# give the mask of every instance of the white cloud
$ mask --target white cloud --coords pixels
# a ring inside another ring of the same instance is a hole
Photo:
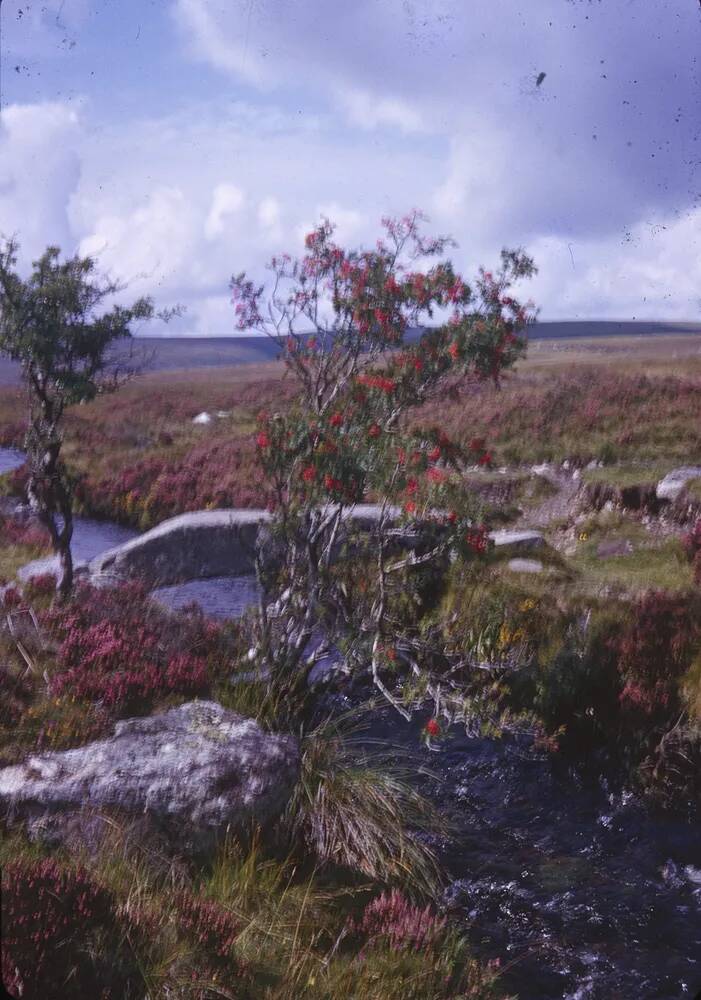
[[[381,217],[424,206],[434,217],[428,231],[452,233],[461,244],[452,257],[469,278],[478,264],[494,265],[501,245],[526,244],[541,272],[526,292],[542,307],[542,318],[630,317],[695,319],[701,287],[701,209],[678,216],[659,211],[619,232],[568,233],[567,225],[556,226],[558,212],[565,219],[566,201],[555,176],[543,215],[532,207],[535,164],[526,154],[517,165],[508,156],[510,138],[497,130],[482,132],[483,143],[460,141],[445,149],[422,143],[409,149],[403,136],[394,145],[362,144],[320,119],[311,130],[294,115],[275,108],[258,120],[252,107],[208,103],[168,117],[126,121],[95,132],[87,106],[77,112],[62,104],[14,106],[4,111],[0,147],[0,217],[6,235],[16,231],[28,255],[35,255],[50,241],[97,256],[101,266],[130,284],[124,298],[153,293],[159,305],[186,304],[186,316],[166,331],[206,335],[234,333],[228,285],[231,274],[245,269],[256,278],[265,278],[264,264],[275,251],[302,252],[302,238],[324,215],[337,224],[336,239],[344,245],[375,245]],[[230,177],[222,173],[222,164],[230,164]]]
[[[5,236],[18,234],[27,258],[36,255],[49,243],[65,244],[70,232],[68,214],[70,197],[80,179],[80,156],[78,148],[81,136],[79,112],[60,103],[42,103],[33,105],[11,105],[3,110],[0,125],[0,225]]]
[[[261,226],[267,229],[279,229],[279,225],[281,216],[281,207],[279,201],[274,197],[268,196],[261,201],[258,208],[258,218]]]
[[[569,2],[550,0],[529,4],[500,0],[467,8],[463,0],[360,0],[339,6],[324,0],[298,0],[293,5],[274,0],[233,0],[222,6],[211,0],[177,0],[176,16],[192,33],[201,58],[236,79],[277,89],[282,98],[316,108],[343,109],[350,124],[388,142],[395,128],[406,141],[424,142],[423,131],[453,150],[449,166],[438,162],[434,206],[446,217],[456,213],[462,226],[476,223],[498,238],[507,226],[530,239],[541,229],[583,237],[629,226],[645,215],[689,207],[696,196],[698,82],[695,63],[701,40],[701,21],[695,4],[685,4],[671,18],[664,5]]]
[[[424,121],[418,110],[399,98],[379,95],[356,89],[339,89],[338,94],[338,101],[345,110],[351,123],[367,130],[374,130],[384,126],[396,127],[406,133],[420,132],[425,129]]]
[[[213,192],[211,207],[205,223],[205,234],[210,240],[220,236],[225,232],[227,226],[231,224],[232,218],[241,208],[244,202],[243,192],[233,184],[224,182],[216,186]]]
[[[241,3],[227,5],[227,9],[219,12],[219,16],[199,0],[176,0],[173,10],[176,21],[179,25],[188,45],[195,55],[222,71],[234,74],[263,88],[271,85],[271,74],[265,61],[254,47],[248,48],[248,30],[255,0],[248,0],[248,15],[243,13]],[[236,29],[233,33],[222,30],[221,14],[225,16]]]
[[[97,217],[92,231],[81,239],[79,249],[82,254],[95,256],[103,268],[128,283],[130,295],[161,291],[175,292],[188,271],[188,278],[197,280],[197,260],[191,257],[199,228],[197,214],[189,207],[183,191],[175,187],[155,187],[133,211],[125,215],[108,215]]]
[[[532,284],[532,295],[545,305],[543,318],[582,318],[695,320],[701,318],[701,207],[680,217],[660,217],[653,223],[639,223],[623,236],[575,242],[543,236],[530,247],[541,272]]]

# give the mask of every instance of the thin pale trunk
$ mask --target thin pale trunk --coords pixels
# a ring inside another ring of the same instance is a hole
[[[61,442],[57,435],[53,412],[48,402],[44,401],[43,408],[47,416],[34,421],[28,441],[32,471],[28,488],[28,499],[40,522],[49,532],[52,548],[59,561],[59,579],[57,585],[57,595],[60,600],[66,600],[72,592],[74,580],[74,571],[71,544],[73,533],[73,505],[72,494],[60,458]]]
[[[58,554],[60,569],[60,576],[57,586],[57,593],[60,600],[66,600],[72,592],[74,580],[74,568],[71,544],[73,532],[73,522],[72,505],[68,496],[64,493],[62,507],[63,526],[58,536]]]

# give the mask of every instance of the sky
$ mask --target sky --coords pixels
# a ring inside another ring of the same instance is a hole
[[[339,243],[374,246],[382,217],[420,208],[430,219],[427,230],[456,238],[452,259],[468,278],[480,264],[494,266],[501,247],[525,247],[540,270],[526,290],[540,308],[540,319],[701,319],[701,3],[697,0],[133,0],[1,0],[0,234],[20,239],[23,268],[49,244],[96,257],[102,269],[128,283],[124,300],[151,293],[160,307],[184,305],[185,315],[161,332],[208,336],[235,334],[228,282],[240,270],[263,279],[265,262],[276,252],[301,253],[304,234],[324,216],[336,222]]]

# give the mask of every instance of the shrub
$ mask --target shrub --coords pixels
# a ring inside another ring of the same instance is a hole
[[[34,520],[0,515],[0,544],[7,546],[20,545],[43,550],[49,547],[49,534]]]
[[[28,480],[29,482],[29,469],[27,465],[23,464],[7,474],[7,487],[9,495],[16,497],[23,500],[26,499]],[[23,426],[21,433],[18,436],[18,440],[23,440],[26,430]]]
[[[543,648],[523,676],[515,679],[519,696],[525,701],[531,691],[532,705],[550,733],[561,731],[561,746],[581,749],[609,741],[617,735],[622,684],[618,670],[617,639],[625,625],[630,609],[626,606],[610,602],[604,607],[584,608],[576,607],[560,618],[559,629],[552,634],[549,648]],[[523,683],[523,691],[517,686],[520,679]]]
[[[24,588],[24,593],[29,600],[40,598],[51,597],[55,593],[56,585],[56,578],[54,574],[47,572],[30,577]]]
[[[177,921],[180,927],[196,944],[198,948],[214,959],[225,960],[230,957],[230,953],[241,930],[241,922],[235,915],[215,901],[203,899],[190,892],[182,890],[174,894],[172,902],[177,914]]]
[[[334,226],[327,219],[305,237],[305,255],[294,261],[287,253],[270,261],[275,283],[267,292],[240,272],[230,281],[239,329],[254,329],[275,338],[281,350],[281,358],[299,391],[294,405],[284,413],[261,413],[256,443],[263,479],[272,498],[271,530],[279,547],[279,579],[257,568],[266,603],[277,602],[274,617],[262,610],[251,632],[256,663],[270,674],[270,685],[291,699],[300,697],[321,650],[307,648],[320,628],[330,643],[346,640],[364,647],[362,658],[370,663],[373,682],[388,702],[408,720],[411,715],[383,680],[385,644],[396,631],[390,598],[406,589],[406,576],[415,577],[418,592],[425,573],[446,563],[451,552],[470,560],[486,551],[489,543],[486,526],[478,521],[474,502],[461,486],[459,473],[468,463],[489,466],[493,461],[483,439],[474,436],[465,447],[450,439],[439,420],[407,432],[406,421],[428,399],[444,398],[449,388],[498,381],[526,350],[525,327],[534,316],[532,303],[520,304],[511,294],[516,284],[536,273],[532,260],[521,250],[503,250],[495,272],[481,268],[470,286],[443,255],[454,243],[446,237],[428,238],[421,232],[422,215],[414,211],[402,219],[382,219],[383,233],[372,251],[345,249],[333,242]],[[337,545],[344,533],[344,511],[372,496],[382,511],[370,528],[377,559],[368,578],[373,598],[369,614],[360,616],[330,571],[331,564],[355,558],[352,545]],[[396,554],[392,508],[400,512],[412,541],[411,552]],[[445,318],[412,343],[406,341],[407,330],[432,319],[439,309]]]
[[[134,995],[134,976],[121,954],[119,929],[114,912],[114,900],[111,893],[95,882],[85,870],[63,867],[51,858],[32,862],[14,860],[5,866],[2,877],[2,962],[3,982],[10,992],[27,1000],[57,1000],[61,998],[119,1000]]]
[[[151,455],[111,475],[95,481],[89,477],[81,484],[80,501],[91,511],[115,517],[123,522],[146,528],[185,511],[207,508],[258,507],[265,505],[253,443],[248,439],[237,438],[232,441],[217,439],[200,443],[174,461]]]
[[[701,620],[697,601],[693,596],[669,594],[663,591],[653,591],[646,594],[632,606],[630,621],[617,642],[618,668],[623,684],[620,699],[623,707],[648,716],[670,717],[679,708],[679,680],[690,665],[694,653],[701,641]]]
[[[192,696],[207,690],[223,657],[219,641],[221,629],[194,610],[173,616],[158,608],[141,585],[127,584],[112,588],[98,589],[82,586],[71,603],[51,608],[43,614],[43,621],[60,642],[57,658],[57,670],[51,680],[51,693],[55,696],[68,694],[77,699],[98,702],[113,711],[146,710],[156,697],[171,694]]]
[[[405,950],[422,951],[438,948],[446,930],[447,919],[435,916],[430,906],[421,908],[410,902],[401,891],[396,889],[384,893],[372,900],[366,906],[360,919],[349,922],[349,929],[352,935],[363,940],[363,948],[370,948],[380,945],[395,951]]]
[[[2,592],[2,599],[3,607],[7,610],[17,609],[25,605],[23,597],[19,590],[13,586],[9,586]]]
[[[701,549],[701,519],[698,519],[692,528],[683,538],[683,546],[688,558],[693,561],[694,558]]]
[[[33,692],[31,684],[26,674],[18,676],[8,666],[3,664],[0,668],[0,725],[16,725],[31,700]]]

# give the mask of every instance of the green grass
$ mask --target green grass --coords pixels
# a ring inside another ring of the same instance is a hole
[[[28,563],[47,554],[46,550],[36,546],[14,544],[0,547],[0,578],[10,581],[14,580],[19,569]]]
[[[690,499],[698,503],[701,503],[701,478],[696,478],[687,483],[686,489]]]
[[[631,596],[649,589],[662,589],[675,592],[688,590],[693,584],[692,570],[678,539],[670,539],[658,544],[637,545],[631,553],[601,557],[596,554],[598,542],[588,541],[581,543],[571,561],[572,566],[581,574],[582,582],[587,588],[598,589],[602,587],[612,588]],[[606,537],[611,540],[625,540],[636,533],[620,533]]]
[[[622,488],[641,485],[655,484],[675,467],[673,463],[665,462],[654,462],[647,464],[611,465],[582,471],[582,481],[588,483],[603,483]]]

